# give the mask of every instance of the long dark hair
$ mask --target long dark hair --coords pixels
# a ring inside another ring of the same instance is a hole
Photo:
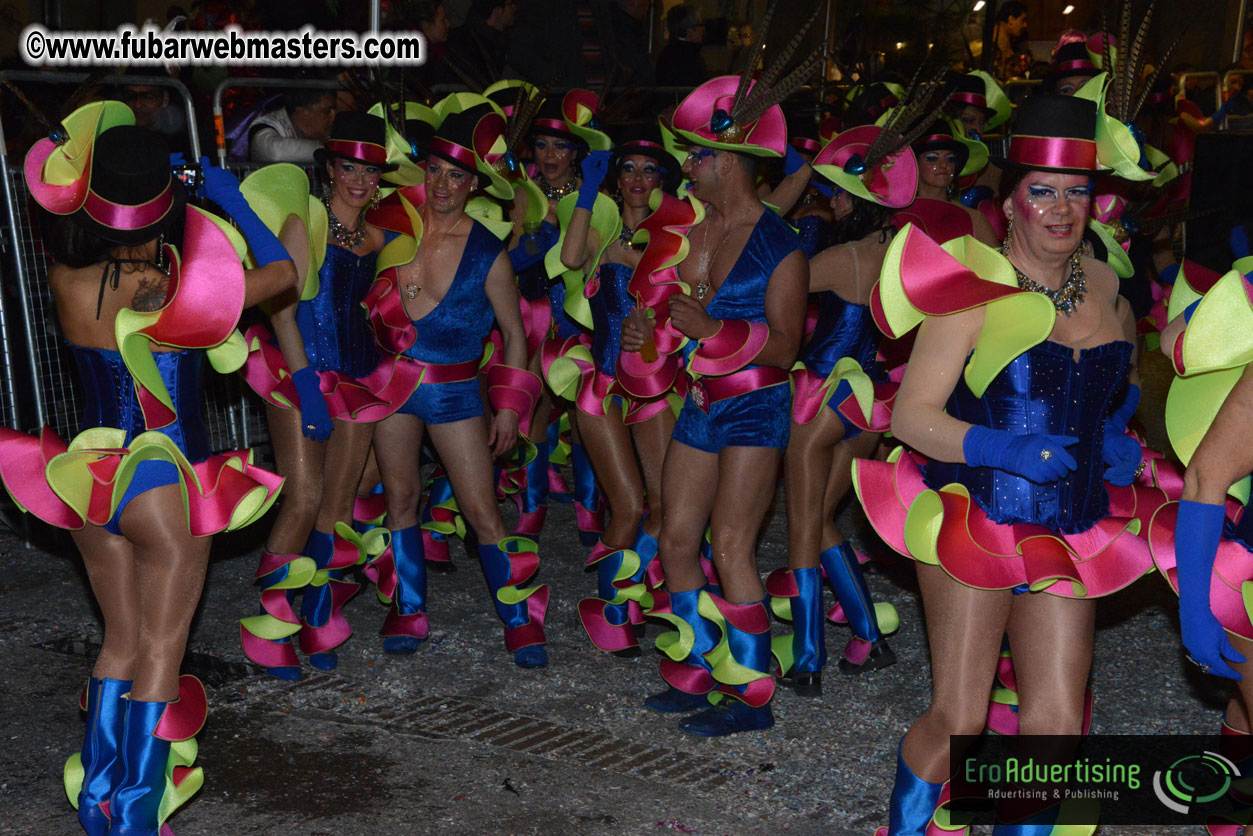
[[[863,239],[877,230],[881,232],[881,241],[885,241],[892,230],[889,222],[892,212],[889,208],[849,193],[852,209],[848,216],[835,222],[835,244],[842,244]]]
[[[41,210],[41,236],[53,260],[70,268],[79,269],[103,262],[115,257],[128,258],[143,245],[121,245],[106,240],[77,222],[74,215],[60,216]],[[183,225],[181,221],[169,224],[164,233],[166,242],[181,250],[182,244]]]

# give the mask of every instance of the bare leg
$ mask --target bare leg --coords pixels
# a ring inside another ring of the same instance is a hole
[[[101,651],[91,672],[94,677],[121,680],[133,680],[136,655],[138,651],[140,616],[140,604],[135,565],[134,544],[124,537],[112,534],[101,527],[89,524],[71,534],[82,556],[94,596],[101,609],[104,621],[104,636]]]
[[[491,459],[487,439],[486,419],[481,416],[450,423],[428,425],[428,432],[452,483],[453,490],[466,521],[474,531],[481,544],[496,543],[509,535],[496,503]]]
[[[836,445],[832,458],[833,462],[824,493],[822,527],[820,546],[821,552],[844,543],[845,539],[835,523],[835,516],[839,506],[846,496],[851,486],[851,465],[854,458],[866,458],[872,455],[879,442],[880,435],[864,432],[855,438],[842,441]]]
[[[334,429],[325,446],[325,455],[323,464],[322,493],[317,515],[316,528],[321,531],[332,533],[336,522],[351,523],[353,503],[363,472],[373,435],[374,424],[334,420]]]
[[[734,603],[758,602],[765,594],[756,567],[755,546],[762,522],[773,496],[774,477],[778,470],[780,451],[765,447],[727,447],[720,452],[717,494],[711,520],[713,561],[719,573],[725,598]]]
[[[420,453],[425,427],[421,419],[409,414],[393,414],[376,425],[374,433],[374,446],[382,454],[377,457],[387,503],[388,526],[393,532],[418,525],[418,508],[421,497],[421,482],[419,469]]]
[[[701,588],[707,581],[699,565],[699,553],[706,526],[714,507],[719,469],[719,457],[673,440],[666,453],[663,469],[663,491],[666,496],[683,496],[684,502],[673,502],[666,508],[659,540],[659,554],[666,580],[666,588],[671,594]]]
[[[959,583],[938,567],[918,563],[916,567],[924,608],[932,665],[933,689],[931,705],[907,732],[902,745],[903,759],[913,772],[928,782],[939,783],[947,779],[949,767],[949,735],[978,735],[985,725],[988,699],[1011,606],[1012,592],[976,590]]]
[[[621,412],[612,407],[604,416],[593,416],[579,411],[575,416],[598,482],[604,491],[611,512],[610,519],[602,538],[604,544],[612,548],[628,548],[632,545],[639,521],[644,511],[644,487],[636,460],[630,433],[623,422]]]
[[[192,620],[201,596],[212,538],[193,538],[187,530],[179,485],[167,485],[147,492],[135,498],[126,508],[120,520],[121,531],[134,545],[135,568],[139,605],[139,640],[132,691],[133,699],[149,702],[171,701],[177,697],[179,668],[185,652]]]
[[[372,444],[367,456],[363,473],[357,489],[357,494],[361,496],[368,495],[381,481],[381,477],[376,454]]]
[[[672,410],[666,409],[654,417],[630,426],[645,484],[645,503],[649,514],[644,523],[644,530],[655,539],[660,534],[664,517],[663,470],[665,457],[676,420]]]
[[[823,408],[810,424],[792,423],[791,434],[785,456],[785,480],[789,542],[788,563],[790,569],[815,568],[819,565],[819,548],[828,511],[825,502],[828,482],[833,470],[833,453],[845,435],[843,425],[831,410]]]
[[[303,551],[319,514],[323,491],[322,480],[326,445],[314,442],[302,435],[299,411],[267,404],[267,418],[279,474],[287,478],[281,494],[278,514],[267,541],[266,549],[273,554],[299,554]]]
[[[1095,622],[1096,601],[1067,599],[1052,595],[1027,593],[1013,597],[1008,629],[1019,693],[1020,735],[1078,735],[1082,732],[1085,690],[1091,665]]]

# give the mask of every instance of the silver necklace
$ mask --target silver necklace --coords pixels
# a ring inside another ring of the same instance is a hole
[[[560,186],[552,186],[543,177],[539,178],[539,182],[541,189],[546,197],[550,200],[558,200],[575,191],[579,188],[579,182],[572,170],[568,175],[567,181]]]
[[[1069,257],[1070,273],[1064,284],[1056,291],[1050,289],[1028,277],[1013,265],[1018,285],[1021,289],[1042,294],[1050,300],[1057,311],[1068,317],[1082,302],[1086,294],[1086,276],[1082,267],[1080,251],[1078,249]]]
[[[448,237],[458,228],[461,223],[468,216],[464,215],[445,233],[442,233],[438,241],[434,246],[434,252],[430,255],[436,259],[444,248],[444,245]],[[404,290],[406,298],[410,301],[414,301],[422,289],[416,280],[406,282]]]
[[[364,213],[359,214],[356,227],[349,231],[337,218],[331,207],[331,198],[329,194],[323,197],[323,202],[328,214],[328,230],[335,243],[349,250],[354,250],[364,241],[366,234],[366,225],[364,221]]]

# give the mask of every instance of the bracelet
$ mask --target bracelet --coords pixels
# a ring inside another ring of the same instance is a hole
[[[1134,472],[1133,481],[1140,478],[1148,463],[1148,459],[1141,459],[1135,471]]]

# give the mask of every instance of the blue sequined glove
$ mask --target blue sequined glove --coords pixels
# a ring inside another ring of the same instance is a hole
[[[800,170],[808,164],[794,146],[788,145],[784,160],[784,169],[785,175],[790,175]]]
[[[993,190],[989,187],[985,185],[976,185],[963,191],[960,198],[960,202],[965,206],[969,208],[977,208],[980,203],[985,200],[990,200],[994,198]]]
[[[304,436],[316,442],[323,442],[329,437],[333,429],[333,424],[325,401],[320,389],[320,381],[317,372],[309,365],[291,375],[300,399],[300,406],[302,425],[302,432]]]
[[[582,181],[576,202],[576,207],[591,210],[595,202],[597,193],[607,174],[611,151],[593,151],[581,162]]]
[[[1247,661],[1231,645],[1224,629],[1212,612],[1210,594],[1214,563],[1225,520],[1225,506],[1185,501],[1180,502],[1175,529],[1176,578],[1179,590],[1179,609],[1183,642],[1189,656],[1205,672],[1241,681],[1243,677],[1229,666],[1229,662],[1241,663]]]
[[[241,193],[239,180],[233,173],[212,165],[207,157],[201,156],[200,161],[203,173],[203,182],[199,190],[200,196],[210,199],[227,212],[243,234],[259,267],[278,261],[291,260],[291,257],[278,239],[261,221]]]
[[[963,438],[963,452],[967,465],[991,467],[1015,474],[1041,484],[1057,481],[1077,467],[1076,461],[1065,448],[1078,442],[1076,437],[1062,435],[1032,434],[1020,435],[973,424]]]

